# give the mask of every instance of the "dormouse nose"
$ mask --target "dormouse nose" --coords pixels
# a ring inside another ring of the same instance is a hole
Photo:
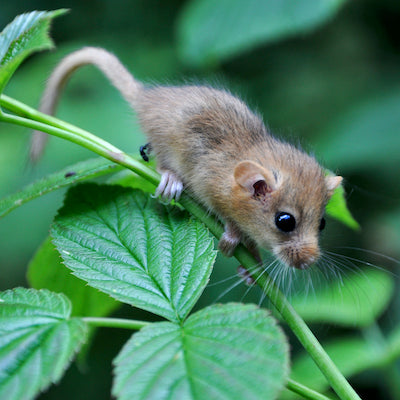
[[[319,246],[317,241],[310,241],[304,242],[296,241],[292,241],[288,243],[286,243],[279,248],[278,255],[285,263],[292,267],[299,269],[306,269],[310,266],[317,261],[320,256],[320,251]]]
[[[306,269],[317,261],[320,255],[320,252],[318,244],[309,244],[302,247],[297,248],[293,251],[292,260],[292,266],[299,269]]]

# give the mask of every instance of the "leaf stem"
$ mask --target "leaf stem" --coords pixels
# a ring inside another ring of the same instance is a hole
[[[303,398],[311,400],[332,400],[326,396],[307,387],[298,382],[291,379],[289,379],[287,383],[287,389],[302,396]]]
[[[90,317],[83,317],[81,320],[93,326],[99,327],[122,328],[134,330],[139,330],[144,327],[151,323],[145,321],[133,320],[118,318],[112,318]]]
[[[90,133],[33,109],[26,105],[4,95],[0,96],[0,105],[18,115],[0,113],[0,121],[11,123],[42,131],[60,137],[78,144],[108,159],[128,168],[157,186],[160,178],[157,173],[110,144]],[[332,387],[342,400],[359,400],[359,397],[329,357],[314,335],[283,294],[264,273],[252,269],[258,263],[241,244],[236,250],[234,255],[238,260],[251,274],[264,291],[303,346],[313,359]],[[203,222],[219,240],[223,232],[223,227],[216,217],[211,215],[184,192],[179,202],[188,211]]]

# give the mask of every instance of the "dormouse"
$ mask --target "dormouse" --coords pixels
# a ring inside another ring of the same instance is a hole
[[[239,242],[243,240],[252,248],[259,247],[269,249],[282,262],[288,266],[303,269],[316,262],[320,256],[319,235],[325,224],[324,211],[329,199],[342,180],[341,176],[327,175],[316,159],[290,144],[273,137],[266,128],[260,116],[250,110],[245,103],[227,91],[205,86],[146,86],[134,78],[114,55],[101,48],[86,47],[72,53],[65,57],[51,74],[43,96],[40,108],[43,112],[53,114],[62,90],[71,74],[81,66],[92,64],[101,70],[136,112],[142,128],[148,139],[156,159],[161,178],[156,194],[168,199],[179,199],[183,188],[224,221],[225,231],[218,246],[226,255],[231,255]],[[34,132],[30,156],[36,160],[44,148],[46,133]]]

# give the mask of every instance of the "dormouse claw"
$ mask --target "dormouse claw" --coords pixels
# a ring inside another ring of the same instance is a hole
[[[165,200],[169,202],[174,198],[177,202],[180,197],[183,190],[183,184],[181,180],[173,173],[165,170],[162,174],[160,182],[155,192],[155,197],[161,196]]]

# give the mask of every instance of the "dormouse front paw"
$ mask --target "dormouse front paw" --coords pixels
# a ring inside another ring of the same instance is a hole
[[[239,230],[233,223],[227,222],[225,225],[225,230],[218,244],[219,250],[226,256],[230,257],[234,254],[235,249],[241,240],[241,234]]]
[[[173,173],[169,171],[163,171],[160,182],[155,192],[155,197],[161,196],[165,200],[169,202],[174,198],[177,202],[180,197],[183,190],[183,182]]]

